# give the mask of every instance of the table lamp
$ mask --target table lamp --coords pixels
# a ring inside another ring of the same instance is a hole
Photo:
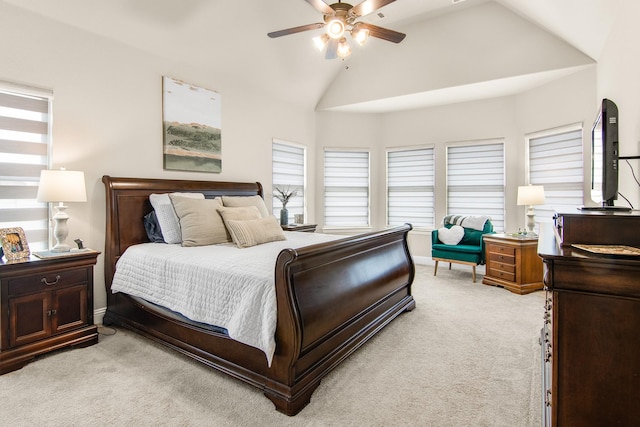
[[[54,234],[56,241],[55,246],[49,250],[55,252],[70,252],[71,246],[65,243],[68,233],[68,228],[67,223],[69,216],[66,212],[67,207],[63,202],[87,202],[84,173],[80,171],[69,171],[61,169],[59,170],[41,170],[40,181],[37,196],[38,202],[46,202],[59,203],[55,206],[56,212],[52,219],[55,221],[54,230]]]
[[[517,196],[517,205],[524,205],[528,206],[527,214],[527,235],[536,236],[534,230],[535,224],[534,217],[535,215],[533,206],[544,204],[545,200],[544,187],[540,185],[530,185],[526,186],[519,186]]]

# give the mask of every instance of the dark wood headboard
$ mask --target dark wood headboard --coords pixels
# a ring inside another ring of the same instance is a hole
[[[107,294],[110,295],[110,288],[116,263],[121,254],[130,246],[148,241],[143,222],[143,217],[152,210],[149,200],[149,195],[153,193],[185,192],[194,192],[203,193],[207,199],[222,196],[246,196],[259,195],[263,198],[263,188],[259,182],[251,183],[154,179],[136,178],[117,178],[106,175],[101,178],[106,188],[106,224],[105,247],[105,285],[107,289]]]

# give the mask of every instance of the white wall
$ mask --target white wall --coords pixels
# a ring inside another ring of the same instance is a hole
[[[604,48],[603,55],[599,60],[597,84],[598,99],[607,98],[611,99],[617,104],[619,111],[619,126],[620,156],[640,156],[640,77],[640,27],[637,22],[640,15],[640,3],[636,0],[618,0],[618,15]],[[619,168],[619,192],[628,198],[636,209],[640,209],[640,187],[634,179],[630,168],[624,161],[620,161]],[[640,177],[640,160],[629,160],[635,172],[636,177]],[[619,197],[617,204],[626,206],[626,202]],[[597,103],[592,106],[594,113],[597,109]]]
[[[494,1],[451,13],[447,13],[403,28],[408,35],[399,45],[371,38],[362,48],[355,48],[347,63],[349,68],[341,70],[318,104],[318,110],[338,109],[350,105],[387,98],[394,98],[477,84],[481,82],[493,82],[502,79],[540,74],[593,64],[593,60],[569,44]]]
[[[446,145],[453,142],[498,139],[505,140],[506,171],[506,206],[505,225],[506,231],[513,231],[525,226],[525,208],[516,204],[517,187],[526,183],[525,150],[525,138],[527,134],[579,123],[586,123],[584,136],[585,150],[585,165],[589,165],[590,133],[591,121],[595,118],[596,90],[596,71],[594,66],[520,95],[416,110],[384,114],[357,114],[321,112],[317,114],[317,152],[318,182],[321,183],[322,151],[327,146],[350,148],[367,147],[373,149],[371,157],[371,224],[373,229],[382,229],[385,225],[386,200],[384,194],[386,188],[385,163],[386,149],[395,147],[434,146],[436,159],[436,186],[435,217],[438,222],[446,213]],[[430,232],[411,232],[411,249],[415,256],[430,256]],[[316,200],[317,217],[321,218],[323,205],[321,200]],[[587,183],[589,171],[587,167],[585,173]]]
[[[274,137],[307,145],[310,152],[314,152],[315,129],[313,112],[280,104],[262,94],[245,88],[245,83],[216,70],[204,70],[146,54],[123,45],[47,20],[0,2],[0,57],[4,58],[0,70],[0,80],[51,89],[54,93],[53,124],[53,166],[85,171],[88,203],[70,203],[69,238],[81,237],[89,247],[99,250],[104,249],[105,211],[105,195],[101,179],[102,175],[263,182],[269,206],[271,181],[271,142]],[[171,76],[218,92],[222,95],[223,173],[217,174],[164,171],[162,159],[162,75]],[[102,255],[95,270],[95,309],[106,305]],[[315,166],[310,162],[309,178],[310,194],[314,198]],[[312,209],[309,220],[314,220]],[[139,217],[130,221],[142,221]]]

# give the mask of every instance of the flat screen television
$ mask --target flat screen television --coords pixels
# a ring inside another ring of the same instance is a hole
[[[614,203],[618,196],[618,170],[619,152],[618,129],[618,109],[615,103],[608,99],[603,99],[596,119],[592,128],[591,189],[591,199],[600,206],[593,207],[585,206],[581,210],[620,210],[627,211],[631,209],[623,206],[615,206]]]

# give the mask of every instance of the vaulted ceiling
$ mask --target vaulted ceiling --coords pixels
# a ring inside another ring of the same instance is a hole
[[[575,0],[398,0],[378,10],[385,16],[373,14],[366,18],[369,22],[406,33],[408,37],[399,45],[373,38],[346,60],[328,60],[312,46],[311,39],[320,29],[270,40],[268,32],[320,21],[321,15],[304,0],[1,0],[65,24],[112,39],[140,50],[243,80],[271,96],[306,108],[361,112],[382,112],[512,94],[560,77],[595,63],[600,56],[615,17],[617,0]]]

